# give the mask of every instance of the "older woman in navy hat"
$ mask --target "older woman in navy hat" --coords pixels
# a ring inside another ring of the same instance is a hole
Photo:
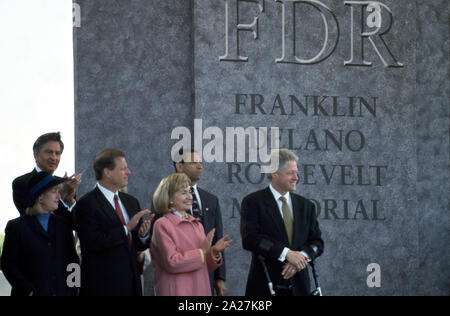
[[[65,179],[53,176],[46,172],[39,172],[32,177],[28,184],[28,195],[26,215],[20,217],[11,221],[7,224],[1,264],[2,271],[12,287],[11,296],[74,296],[77,292],[77,288],[70,288],[67,284],[67,278],[69,274],[67,267],[73,263],[79,263],[79,259],[75,251],[74,240],[71,227],[67,220],[52,213],[58,208],[60,198],[59,189]]]

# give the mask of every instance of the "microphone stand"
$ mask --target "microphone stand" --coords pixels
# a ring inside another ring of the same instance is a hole
[[[268,285],[270,293],[272,296],[276,296],[276,292],[274,291],[273,284],[270,277],[267,267],[265,263],[265,261],[264,257],[260,256],[258,258],[261,262],[263,266],[266,277],[268,281]]]
[[[309,296],[323,296],[318,277],[318,274],[313,261],[309,262],[309,264],[311,267],[316,289],[312,292],[311,293]]]

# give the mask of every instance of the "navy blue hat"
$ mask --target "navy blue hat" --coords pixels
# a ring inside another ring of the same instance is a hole
[[[28,207],[32,207],[35,203],[39,196],[50,188],[58,185],[66,181],[67,179],[51,175],[49,172],[42,171],[32,176],[28,183],[28,191],[27,189],[28,195]]]

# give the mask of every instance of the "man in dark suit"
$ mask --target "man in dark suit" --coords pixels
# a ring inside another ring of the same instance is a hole
[[[253,193],[243,199],[241,211],[241,229],[243,248],[252,252],[252,260],[246,288],[246,296],[271,296],[268,285],[269,280],[265,272],[265,265],[277,295],[285,295],[304,296],[310,294],[310,279],[306,268],[308,260],[313,260],[322,254],[324,246],[316,216],[314,203],[294,193],[298,179],[298,157],[289,150],[281,149],[273,152],[271,156],[272,161],[278,159],[278,170],[268,175],[271,182],[270,186],[264,190]]]
[[[184,153],[182,148],[179,152],[179,156],[184,158],[179,162],[173,162],[177,173],[184,173],[190,178],[191,192],[193,196],[193,205],[190,213],[202,223],[206,234],[215,228],[215,235],[212,243],[215,244],[217,240],[223,237],[223,230],[222,217],[218,198],[214,195],[198,187],[197,183],[201,179],[203,168],[199,155],[193,150],[189,150]],[[217,296],[221,296],[225,295],[226,289],[226,278],[225,257],[223,257],[223,264],[217,269],[209,274],[210,278],[212,294],[215,289]]]
[[[141,218],[145,215],[151,214],[149,210],[141,210],[138,200],[130,195],[119,191],[127,186],[130,173],[123,152],[113,149],[105,149],[97,155],[94,164],[94,169],[98,182],[95,189],[85,195],[78,201],[74,211],[74,220],[80,241],[82,258],[81,273],[81,295],[86,296],[142,296],[139,267],[137,261],[137,251],[142,251],[148,248],[151,217],[142,222]]]
[[[12,184],[14,202],[21,216],[24,215],[27,205],[28,198],[27,193],[27,188],[29,180],[36,174],[41,171],[45,171],[53,175],[58,167],[64,149],[64,145],[61,139],[60,133],[50,133],[40,136],[33,145],[33,152],[37,166],[30,172],[15,179]],[[74,174],[65,182],[60,192],[61,197],[58,209],[53,214],[64,217],[72,222],[71,211],[75,204],[75,190],[81,182],[82,174]]]

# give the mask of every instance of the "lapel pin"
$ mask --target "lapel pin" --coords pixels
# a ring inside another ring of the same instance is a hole
[[[206,208],[206,211],[209,211],[209,208]]]

